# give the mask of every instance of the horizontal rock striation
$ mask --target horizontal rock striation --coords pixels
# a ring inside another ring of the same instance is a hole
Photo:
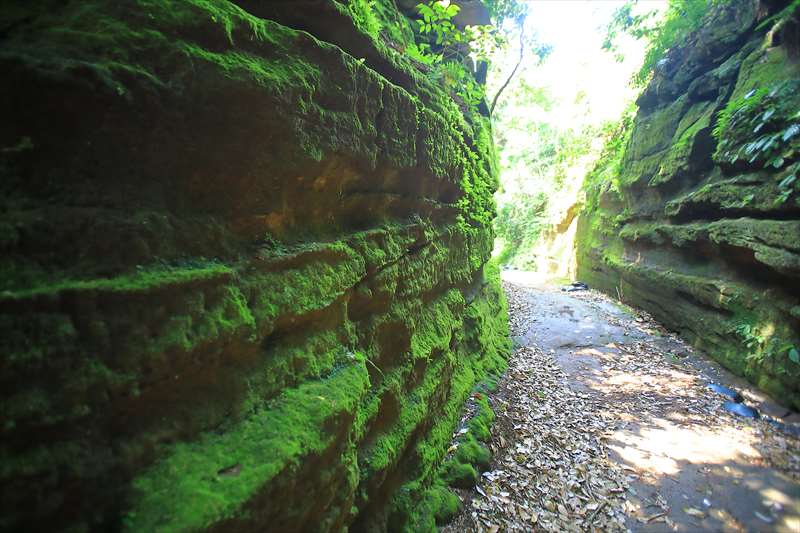
[[[495,270],[489,265],[497,169],[488,120],[458,107],[444,89],[427,78],[395,49],[412,31],[391,0],[376,3],[297,2],[290,18],[271,3],[192,0],[69,1],[10,8],[2,14],[0,160],[0,423],[0,530],[275,531],[401,530],[414,520],[408,509],[440,463],[472,385],[486,373],[502,368],[508,347],[505,306]],[[318,34],[317,9],[336,14],[336,35]],[[363,25],[367,14],[374,25],[403,29],[393,41]]]
[[[800,409],[800,366],[796,358],[800,343],[800,205],[797,177],[800,166],[800,67],[797,62],[797,13],[785,2],[761,3],[747,0],[720,4],[687,42],[669,51],[638,101],[639,107],[619,169],[599,168],[587,178],[585,188],[587,197],[578,228],[578,277],[647,310],[736,373],[743,375],[788,405]]]

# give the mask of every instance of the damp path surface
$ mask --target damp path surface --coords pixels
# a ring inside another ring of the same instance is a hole
[[[755,531],[800,532],[800,441],[764,421],[738,417],[724,410],[723,404],[728,398],[707,388],[710,381],[741,392],[747,405],[790,425],[800,419],[668,332],[645,313],[633,310],[594,290],[566,293],[528,273],[512,271],[503,273],[515,346],[508,370],[490,401],[497,415],[492,442],[493,464],[474,489],[457,491],[465,508],[443,531],[639,531],[644,532]]]

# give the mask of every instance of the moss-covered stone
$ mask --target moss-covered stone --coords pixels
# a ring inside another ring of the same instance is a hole
[[[431,487],[425,491],[423,498],[417,504],[409,497],[418,481],[406,485],[405,490],[401,490],[393,503],[394,511],[392,515],[396,531],[435,531],[435,524],[440,524],[456,512],[461,503],[447,487],[469,489],[478,483],[481,472],[489,469],[491,456],[489,450],[481,441],[488,441],[491,435],[490,428],[495,416],[485,395],[477,391],[492,387],[501,368],[495,368],[488,378],[479,383],[472,395],[469,405],[471,412],[464,427],[458,431],[455,445],[451,447],[445,460],[431,473],[433,481]]]
[[[489,372],[501,372],[509,347],[505,305],[496,267],[490,264],[497,166],[488,119],[462,111],[439,84],[417,69],[395,49],[411,42],[410,24],[391,2],[322,2],[338,22],[333,36],[309,21],[318,14],[292,2],[292,17],[270,10],[278,4],[221,0],[45,2],[2,14],[6,31],[0,62],[10,82],[0,88],[0,223],[0,383],[2,390],[0,464],[1,530],[304,530],[389,529],[403,509],[425,506],[433,528],[458,507],[437,475],[473,385]],[[473,429],[485,439],[488,421]]]
[[[797,91],[788,90],[800,81],[796,64],[788,59],[785,46],[774,46],[766,27],[757,29],[754,3],[744,0],[717,6],[708,24],[669,54],[675,59],[673,76],[668,80],[657,75],[645,93],[618,171],[615,164],[604,161],[585,180],[586,201],[577,228],[578,278],[649,312],[730,369],[748,379],[788,406],[800,408],[800,366],[787,357],[792,346],[800,346],[799,325],[795,309],[800,261],[800,210],[794,181],[788,178],[799,158],[790,124],[795,121]],[[750,150],[748,157],[735,160],[729,155]],[[774,147],[761,139],[776,137]],[[726,35],[719,28],[732,29]]]

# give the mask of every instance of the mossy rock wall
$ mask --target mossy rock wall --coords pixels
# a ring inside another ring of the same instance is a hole
[[[744,376],[787,405],[800,409],[800,365],[790,357],[792,348],[800,349],[800,198],[797,180],[787,185],[787,177],[797,171],[800,154],[800,135],[789,133],[800,127],[800,67],[797,62],[797,13],[782,10],[788,3],[741,0],[719,3],[703,26],[679,47],[670,50],[637,103],[639,108],[619,170],[613,173],[602,166],[586,178],[586,202],[579,220],[577,239],[578,278],[646,310],[734,372]],[[759,140],[773,138],[774,144],[767,148]]]
[[[226,0],[135,0],[119,2],[71,0],[3,8],[0,60],[5,77],[0,92],[0,348],[1,358],[0,531],[342,531],[403,530],[445,454],[462,405],[478,378],[502,368],[509,347],[505,305],[495,269],[489,263],[497,168],[487,119],[463,109],[400,53],[411,28],[393,2],[230,2]]]

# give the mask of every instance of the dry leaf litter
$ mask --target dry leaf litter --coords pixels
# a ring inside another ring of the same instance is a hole
[[[642,524],[661,523],[668,531],[676,528],[669,515],[672,510],[663,496],[655,491],[644,498],[628,484],[636,480],[646,481],[650,473],[621,466],[609,458],[609,438],[631,421],[673,416],[679,411],[681,424],[719,425],[721,420],[754,437],[762,462],[800,481],[800,442],[775,430],[765,422],[733,418],[722,410],[720,398],[707,390],[707,382],[696,369],[675,363],[680,355],[668,354],[644,340],[609,346],[615,350],[614,355],[599,355],[603,374],[593,382],[591,391],[574,390],[552,354],[533,345],[517,347],[510,358],[508,370],[490,400],[497,417],[490,446],[493,456],[492,470],[483,473],[479,485],[473,490],[457,490],[465,508],[453,522],[443,528],[443,532],[556,531],[626,531],[626,516]],[[531,301],[525,288],[505,282],[512,337],[526,333],[531,319]],[[623,328],[666,337],[683,347],[683,357],[693,350],[654,321],[647,313],[639,311],[629,320],[606,315],[607,322]],[[686,506],[682,510],[688,520],[701,520],[711,513],[726,515],[726,510]],[[585,301],[607,303],[614,301],[597,291],[582,291],[569,295]],[[626,381],[617,377],[638,375],[636,390],[627,390]],[[732,518],[724,522],[733,530],[740,529]]]
[[[483,473],[481,482],[474,492],[461,491],[467,508],[453,523],[443,529],[448,532],[465,531],[624,531],[624,493],[627,487],[623,470],[609,460],[605,440],[614,428],[614,420],[600,413],[600,405],[587,394],[572,391],[564,374],[550,355],[535,347],[521,347],[514,352],[509,361],[509,368],[492,400],[497,419],[491,446],[494,458],[493,470]],[[525,327],[525,300],[509,296],[510,326],[514,336]]]

